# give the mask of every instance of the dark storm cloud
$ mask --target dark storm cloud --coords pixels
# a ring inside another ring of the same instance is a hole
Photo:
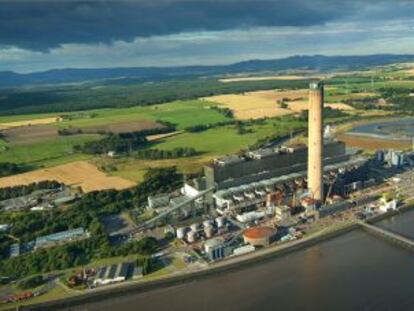
[[[218,30],[243,29],[260,26],[308,26],[323,25],[328,22],[337,20],[345,16],[349,16],[363,8],[356,0],[341,1],[313,0],[224,0],[217,1],[209,0],[191,0],[187,1],[173,0],[125,1],[79,1],[52,1],[48,2],[38,1],[0,1],[0,45],[16,46],[27,49],[43,51],[59,46],[65,43],[110,43],[116,40],[130,41],[137,37],[145,37],[203,30]],[[367,3],[371,0],[360,1]]]

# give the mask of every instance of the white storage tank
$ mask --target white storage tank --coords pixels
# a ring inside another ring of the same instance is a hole
[[[185,227],[181,227],[176,230],[176,235],[178,239],[184,239],[185,235],[186,229]]]
[[[204,231],[206,238],[211,238],[214,234],[214,229],[211,225],[207,227],[205,227]]]
[[[225,222],[226,220],[224,216],[220,216],[222,217],[218,217],[214,220],[216,221],[217,228],[221,228],[224,227]]]
[[[195,234],[197,233],[193,231],[189,231],[187,234],[187,241],[190,243],[192,243],[196,241],[197,234]]]
[[[211,221],[210,220],[206,220],[203,222],[203,226],[204,228],[211,227]]]
[[[199,227],[200,226],[196,223],[195,223],[190,226],[192,227],[190,227],[193,232],[197,232]]]

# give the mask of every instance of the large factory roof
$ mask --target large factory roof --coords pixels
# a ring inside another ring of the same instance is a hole
[[[262,226],[264,227],[254,227],[247,229],[243,232],[244,237],[248,238],[249,239],[253,239],[270,238],[275,232],[274,228]]]
[[[214,195],[215,197],[224,198],[224,199],[229,198],[233,195],[247,191],[252,190],[263,188],[271,186],[306,176],[307,172],[303,170],[302,172],[294,173],[260,181],[261,182],[256,182],[217,191]],[[346,167],[356,165],[360,165],[366,162],[366,159],[362,157],[357,157],[346,161],[331,165],[326,165],[323,170],[326,172],[332,171]]]
[[[80,237],[89,235],[87,234],[89,233],[82,228],[75,228],[77,229],[73,229],[56,233],[36,238],[35,243],[35,247],[42,247],[55,243]]]

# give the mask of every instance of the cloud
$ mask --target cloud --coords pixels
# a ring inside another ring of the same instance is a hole
[[[132,0],[108,1],[96,0],[82,1],[68,0],[64,1],[22,0],[9,1],[0,0],[0,70],[32,71],[66,67],[153,66],[163,66],[197,64],[222,64],[254,58],[275,58],[298,54],[327,54],[410,53],[414,48],[414,21],[414,2],[406,0],[223,0]]]
[[[110,44],[117,40],[131,41],[138,37],[147,37],[157,35],[168,35],[182,32],[203,31],[214,31],[234,29],[246,29],[254,27],[293,26],[310,26],[321,25],[353,13],[355,6],[354,0],[347,1],[309,0],[193,0],[184,1],[180,0],[104,1],[36,1],[0,1],[0,45],[16,46],[27,49],[45,51],[66,43],[103,43]]]
[[[257,27],[249,29],[237,29],[231,30],[191,32],[175,34],[136,38],[129,42],[118,40],[109,45],[101,43],[92,44],[80,43],[74,43],[64,44],[45,53],[13,47],[0,50],[0,70],[13,70],[21,72],[38,71],[55,68],[73,67],[81,68],[120,67],[151,66],[198,65],[226,64],[249,59],[269,59],[290,56],[294,54],[326,54],[330,55],[396,53],[412,53],[414,46],[413,40],[414,34],[414,22],[400,21],[392,21],[387,23],[381,22],[360,23],[350,22],[334,22],[321,26],[307,26]]]

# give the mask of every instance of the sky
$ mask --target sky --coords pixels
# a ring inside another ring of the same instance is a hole
[[[101,0],[78,1],[74,0],[43,1],[39,0],[0,0],[0,71],[9,70],[22,73],[60,68],[88,68],[198,65],[226,64],[253,59],[273,59],[296,55],[359,55],[391,53],[396,54],[414,54],[414,0],[128,0],[107,1]]]

